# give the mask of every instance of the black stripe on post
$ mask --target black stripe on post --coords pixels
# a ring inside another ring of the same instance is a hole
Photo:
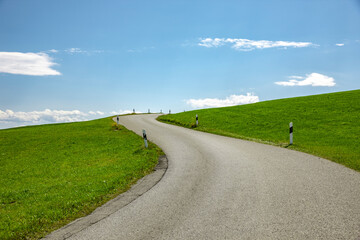
[[[148,148],[148,146],[146,132],[147,131],[143,130],[143,135],[145,148]]]
[[[293,133],[293,126],[291,126],[290,129],[290,133]]]

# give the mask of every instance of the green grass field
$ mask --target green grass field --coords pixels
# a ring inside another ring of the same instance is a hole
[[[193,111],[175,114],[159,116],[158,120],[169,123],[206,132],[255,141],[291,148],[325,158],[344,165],[360,172],[360,90],[351,91],[268,101],[245,105],[230,107],[207,109]],[[292,121],[294,125],[294,144],[289,147],[289,124]],[[199,126],[195,127],[195,115],[199,114]]]
[[[88,214],[108,200],[125,191],[139,179],[152,171],[162,153],[158,147],[150,143],[149,148],[145,150],[141,137],[123,127],[117,127],[110,117],[93,121],[74,123],[46,125],[0,130],[0,239],[37,239],[75,219]]]

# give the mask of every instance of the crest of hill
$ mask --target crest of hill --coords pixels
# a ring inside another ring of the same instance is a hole
[[[355,170],[360,171],[360,150],[359,146],[360,124],[360,90],[355,90],[351,91],[341,92],[260,102],[251,104],[220,108],[204,109],[169,115],[163,115],[158,118],[160,121],[198,130],[211,133],[270,144],[293,149],[305,152],[337,162]],[[289,147],[289,123],[293,121],[294,129],[294,144]],[[197,113],[199,117],[199,124],[197,127],[194,120]]]

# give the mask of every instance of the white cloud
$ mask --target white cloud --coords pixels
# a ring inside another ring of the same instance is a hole
[[[58,53],[58,50],[54,49],[52,49],[47,52],[55,53]]]
[[[93,115],[103,115],[106,113],[99,111],[95,111],[97,112],[93,111],[89,111],[88,114]]]
[[[280,41],[258,40],[241,39],[231,38],[206,38],[204,39],[200,39],[199,46],[208,47],[206,48],[217,47],[222,46],[226,44],[231,44],[231,47],[237,50],[244,51],[250,51],[255,49],[276,48],[285,48],[285,49],[289,47],[298,48],[304,47],[315,46],[316,45],[310,42],[300,42]]]
[[[61,75],[61,73],[51,68],[54,65],[56,65],[49,56],[45,53],[32,53],[10,52],[0,52],[0,72],[14,74],[30,75],[35,76],[57,75]]]
[[[296,79],[304,79],[302,80],[291,79],[288,81],[275,82],[275,84],[285,86],[324,86],[331,87],[336,85],[334,78],[324,75],[317,73],[312,73],[307,75],[305,76],[307,77],[299,77]],[[291,76],[290,78],[294,77],[295,76]]]
[[[338,46],[340,47],[346,45],[343,43],[339,43],[335,45]]]
[[[292,79],[293,80],[279,82],[275,82],[275,84],[285,86],[298,86],[298,84],[296,84],[300,81],[296,80]]]
[[[132,113],[134,112],[131,110],[118,110],[120,111],[115,111],[109,112],[113,115],[122,115]],[[142,112],[138,112],[138,111],[135,113],[140,113]]]
[[[197,108],[202,108],[217,107],[221,107],[239,105],[253,103],[259,102],[259,97],[251,93],[247,93],[247,95],[231,95],[225,99],[212,98],[198,99],[190,99],[185,102],[190,105],[192,106],[190,107]]]
[[[10,122],[19,124],[17,126],[24,125],[34,124],[55,123],[65,122],[84,121],[89,120],[105,114],[99,111],[93,112],[95,111],[90,111],[87,113],[82,112],[78,110],[73,110],[69,111],[63,110],[54,110],[46,109],[43,111],[21,112],[15,112],[11,110],[6,110],[4,111],[0,110],[0,123],[8,123]]]

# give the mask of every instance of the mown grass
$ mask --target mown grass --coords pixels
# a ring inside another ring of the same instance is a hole
[[[284,147],[287,147],[322,157],[344,165],[355,170],[360,171],[360,94],[360,90],[351,91],[268,101],[245,105],[230,107],[207,109],[193,111],[169,115],[163,115],[157,118],[160,121],[215,134],[267,143]],[[292,121],[294,125],[294,144],[289,147],[289,124]],[[195,126],[195,114],[199,114],[199,127]]]
[[[75,219],[88,214],[108,200],[125,191],[136,181],[152,171],[162,153],[158,147],[150,143],[148,149],[143,148],[143,141],[141,137],[121,126],[117,127],[110,118],[85,122],[37,126],[0,130],[0,239],[37,239]]]

